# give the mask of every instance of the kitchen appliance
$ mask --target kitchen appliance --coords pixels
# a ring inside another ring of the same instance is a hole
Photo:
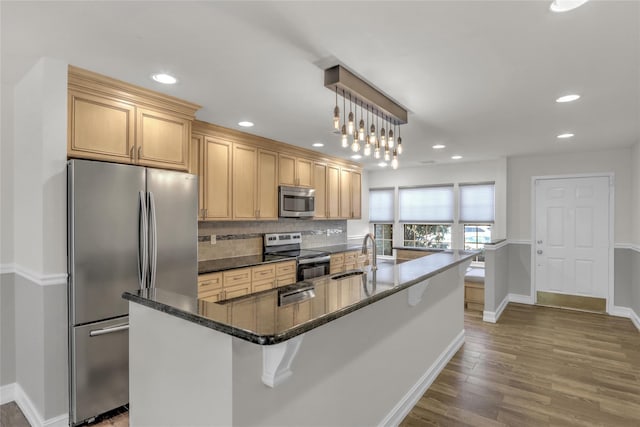
[[[330,260],[330,253],[311,249],[301,249],[301,233],[295,232],[296,233],[265,234],[264,239],[264,259],[267,261],[295,257],[297,261],[297,281],[307,280],[313,278],[329,274]]]
[[[68,223],[69,381],[70,425],[77,425],[128,403],[128,304],[121,296],[124,291],[157,287],[193,297],[197,297],[197,177],[189,174],[127,165],[84,160],[69,160],[68,165]]]
[[[315,214],[315,189],[300,187],[279,186],[279,216],[285,218],[312,218]]]

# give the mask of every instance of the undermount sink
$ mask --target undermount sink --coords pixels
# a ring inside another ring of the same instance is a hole
[[[359,275],[363,275],[365,273],[362,271],[352,271],[350,272],[349,272],[341,274],[331,277],[332,280],[337,280],[353,276]]]

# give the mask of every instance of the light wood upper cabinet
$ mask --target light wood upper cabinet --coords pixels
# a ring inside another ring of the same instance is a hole
[[[200,185],[202,186],[203,198],[203,218],[210,220],[217,220],[232,219],[231,205],[232,201],[231,185],[232,151],[231,143],[225,140],[208,136],[203,136],[204,145],[203,156],[203,168],[200,174]]]
[[[296,157],[281,153],[279,156],[279,185],[312,187],[313,181],[313,161],[308,159]]]
[[[361,173],[358,171],[342,168],[340,172],[340,217],[347,219],[357,219],[361,218]]]
[[[327,165],[327,195],[326,202],[327,206],[328,218],[340,218],[340,167],[333,165]]]
[[[128,103],[89,94],[81,91],[69,90],[68,97],[69,126],[68,133],[68,157],[90,158],[91,159],[116,161],[122,163],[134,163],[136,154],[135,149],[135,107]]]
[[[165,113],[145,108],[137,107],[136,137],[138,160],[138,164],[145,166],[175,169],[188,171],[189,167],[189,150],[191,130],[191,121]]]
[[[84,158],[186,171],[190,170],[191,123],[199,106],[173,97],[155,92],[85,70],[70,66],[68,78],[68,144],[67,155],[71,158]]]
[[[278,195],[277,186],[278,156],[276,152],[258,149],[258,164],[257,201],[258,219],[273,220],[277,220],[278,216]]]
[[[256,198],[257,174],[257,148],[250,146],[233,143],[233,176],[232,180],[233,184],[233,219],[253,219],[257,218]]]
[[[327,205],[327,165],[323,163],[314,163],[313,170],[314,175],[313,179],[315,191],[315,214],[314,218],[321,219],[327,218],[328,214]]]

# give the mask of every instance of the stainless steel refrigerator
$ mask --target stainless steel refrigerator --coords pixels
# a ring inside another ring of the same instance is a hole
[[[70,403],[70,424],[75,425],[128,403],[128,304],[121,296],[123,292],[148,287],[155,287],[197,297],[197,212],[198,192],[197,177],[189,174],[127,165],[84,160],[69,160],[68,165],[68,228]]]

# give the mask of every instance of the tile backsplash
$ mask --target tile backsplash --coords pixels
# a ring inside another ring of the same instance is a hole
[[[198,257],[199,261],[254,255],[262,253],[263,247],[263,236],[267,233],[301,232],[302,236],[301,247],[309,248],[341,244],[347,243],[347,220],[339,220],[318,221],[310,220],[281,219],[277,221],[200,222],[198,222]],[[216,240],[214,244],[211,244],[211,235],[215,235]]]

